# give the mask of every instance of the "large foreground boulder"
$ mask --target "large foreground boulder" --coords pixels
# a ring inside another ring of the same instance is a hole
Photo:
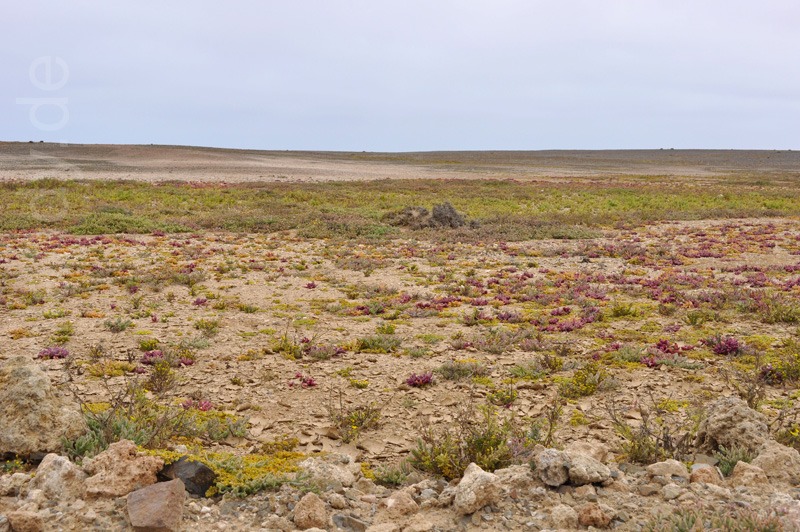
[[[78,404],[67,400],[56,393],[47,375],[38,367],[34,361],[24,356],[16,356],[0,363],[0,430],[0,455],[11,454],[27,457],[62,451],[62,439],[73,439],[82,435],[87,429]]]
[[[706,419],[702,421],[698,429],[695,445],[699,451],[712,452],[722,447],[729,449],[737,447],[755,451],[767,440],[769,432],[764,415],[748,407],[744,401],[736,397],[726,397],[715,402],[709,407]]]

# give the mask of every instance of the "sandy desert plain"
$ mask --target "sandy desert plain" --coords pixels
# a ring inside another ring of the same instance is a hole
[[[788,151],[449,152],[407,154],[276,152],[173,147],[0,143],[0,360],[21,354],[37,361],[63,395],[80,401],[91,432],[65,444],[64,452],[77,462],[123,437],[168,461],[186,453],[212,467],[219,476],[204,502],[215,511],[191,516],[198,528],[227,503],[256,520],[255,501],[267,501],[291,522],[291,507],[275,498],[292,490],[325,493],[297,465],[313,453],[345,454],[360,464],[356,477],[372,480],[385,495],[427,481],[439,499],[473,461],[487,472],[532,463],[543,448],[588,448],[617,475],[587,489],[565,483],[527,497],[512,493],[470,516],[414,498],[420,509],[387,521],[409,530],[558,528],[553,507],[575,507],[577,528],[678,529],[693,515],[709,523],[754,523],[752,530],[789,530],[792,522],[780,519],[768,488],[735,488],[726,477],[717,483],[728,495],[702,493],[686,480],[675,497],[639,488],[653,483],[645,466],[673,458],[687,465],[712,460],[727,476],[738,460],[754,459],[757,449],[710,448],[700,431],[711,404],[725,396],[740,397],[763,416],[767,427],[763,437],[800,450],[800,165],[800,153]],[[371,499],[348,499],[349,513],[369,524]],[[614,514],[587,524],[581,508],[588,503]],[[30,471],[36,464],[6,457],[4,472]],[[781,493],[795,493],[787,480]]]

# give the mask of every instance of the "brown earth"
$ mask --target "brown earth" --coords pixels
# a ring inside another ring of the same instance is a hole
[[[771,150],[618,150],[586,151],[564,150],[530,151],[418,152],[400,153],[270,151],[146,145],[102,145],[0,142],[0,180],[26,180],[42,178],[73,179],[133,179],[147,181],[183,180],[212,182],[295,181],[322,181],[433,178],[591,178],[621,176],[684,176],[718,178],[735,174],[795,178],[800,177],[800,152]]]

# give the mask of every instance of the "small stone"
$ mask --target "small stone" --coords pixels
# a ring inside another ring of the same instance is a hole
[[[700,464],[703,466],[693,470],[690,476],[690,483],[700,483],[721,485],[722,481],[722,476],[717,468],[706,464]]]
[[[176,461],[164,467],[158,475],[162,479],[166,480],[179,479],[183,481],[187,492],[197,496],[205,496],[207,490],[213,486],[216,479],[216,473],[206,465],[201,462],[189,460],[185,455]]]
[[[569,464],[568,472],[571,483],[578,486],[586,484],[601,483],[611,478],[611,472],[609,468],[597,460],[587,455],[567,453]]]
[[[771,440],[764,443],[758,450],[758,456],[752,460],[751,464],[761,468],[769,479],[776,480],[792,484],[797,484],[800,480],[800,453],[795,449]]]
[[[335,526],[341,529],[352,532],[365,532],[369,527],[369,523],[353,516],[342,514],[333,514],[332,519]]]
[[[661,491],[664,500],[669,501],[677,498],[685,491],[681,487],[673,483],[670,483],[663,487]]]
[[[416,513],[419,508],[418,504],[414,501],[410,494],[404,490],[400,490],[391,494],[385,501],[386,513],[392,518],[397,518],[411,514]]]
[[[729,478],[730,482],[734,487],[743,486],[761,486],[769,484],[769,479],[765,473],[761,468],[742,461],[739,461],[735,466]]]
[[[132,492],[127,495],[127,511],[132,526],[136,531],[147,532],[170,532],[179,530],[182,518],[185,498],[185,488],[180,478],[166,482],[158,483]]]
[[[4,475],[0,476],[0,497],[5,496],[17,496],[25,485],[29,483],[32,475],[24,473],[18,472],[11,475]]]
[[[11,526],[6,516],[1,514],[0,515],[0,532],[10,532],[11,530]]]
[[[336,460],[336,456],[331,456],[326,460],[314,457],[305,460],[299,464],[320,487],[327,489],[332,485],[338,484],[345,487],[352,486],[356,480],[355,475],[344,466],[334,463]]]
[[[657,484],[653,483],[641,484],[637,489],[640,495],[645,497],[654,495],[659,492],[662,487]]]
[[[486,472],[472,462],[467,468],[461,480],[455,489],[455,495],[453,503],[454,510],[459,514],[464,515],[472,513],[487,505],[497,502],[501,495],[501,489],[496,475]]]
[[[344,509],[348,507],[347,499],[343,495],[336,493],[329,494],[327,499],[330,506],[335,509]]]
[[[324,503],[314,492],[308,492],[296,505],[294,511],[294,522],[297,527],[303,530],[315,527],[326,527],[328,519],[326,508]]]
[[[575,490],[574,495],[579,498],[583,499],[587,499],[591,501],[597,501],[597,494],[596,490],[594,486],[590,484],[586,484],[578,487]]]
[[[365,532],[398,532],[400,529],[399,525],[392,523],[383,523],[379,524],[376,524],[368,527]]]
[[[41,489],[47,498],[64,501],[83,498],[85,490],[85,482],[87,475],[82,469],[67,458],[56,454],[47,454],[37,468],[36,474],[30,484],[30,489]]]
[[[434,524],[430,521],[426,515],[422,514],[416,514],[407,522],[403,528],[403,532],[429,532],[435,528]],[[486,520],[487,516],[483,515],[483,519]]]
[[[657,477],[655,476],[665,477],[669,479],[676,477],[681,479],[688,480],[690,476],[685,465],[677,460],[670,459],[665,461],[652,464],[646,467],[646,471],[650,477]]]
[[[553,487],[557,487],[567,482],[569,478],[569,472],[568,467],[570,462],[568,456],[563,452],[556,449],[545,449],[537,455],[535,461],[537,474],[542,481],[546,484]]]
[[[614,516],[608,512],[608,507],[604,507],[597,503],[590,502],[583,505],[578,509],[578,521],[580,525],[589,527],[592,526],[598,528],[607,528]]]
[[[13,532],[40,532],[44,530],[44,520],[37,513],[30,511],[19,510],[17,511],[13,511],[6,514],[7,519]]]
[[[588,456],[602,463],[606,462],[608,458],[609,452],[608,446],[602,442],[594,441],[577,440],[567,444],[564,450],[568,455],[579,454]]]
[[[565,504],[560,504],[553,507],[551,511],[550,518],[553,524],[556,529],[575,529],[578,525],[578,513],[571,507]]]
[[[422,490],[419,496],[420,500],[424,501],[426,500],[430,500],[434,499],[438,497],[438,493],[433,489],[429,488]]]

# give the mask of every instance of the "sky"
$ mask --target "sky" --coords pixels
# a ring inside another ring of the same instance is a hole
[[[229,1],[182,0],[28,1],[6,1],[0,11],[0,140],[39,140],[76,143],[169,144],[264,149],[374,151],[710,148],[723,149],[800,149],[800,3],[795,0],[584,0],[509,0]]]

